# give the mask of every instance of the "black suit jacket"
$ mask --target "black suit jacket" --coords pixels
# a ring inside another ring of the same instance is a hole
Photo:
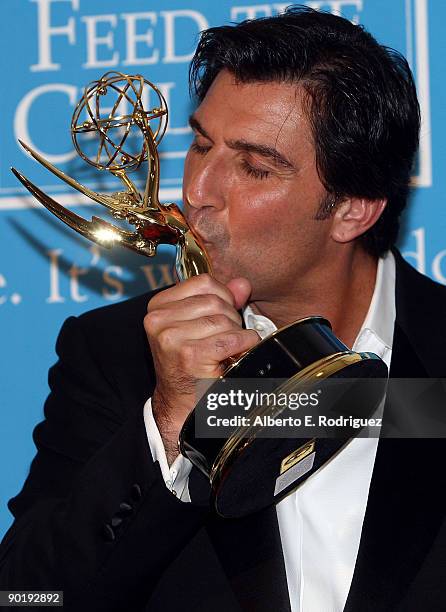
[[[243,519],[222,520],[205,507],[179,502],[165,487],[158,464],[152,462],[144,425],[142,406],[154,390],[155,374],[143,327],[149,294],[66,320],[56,344],[59,360],[50,372],[51,393],[45,405],[45,420],[35,428],[34,438],[38,451],[22,491],[8,503],[16,519],[0,547],[0,589],[64,589],[66,610],[217,612],[289,610],[288,591],[275,507]],[[441,440],[383,440],[379,442],[356,566],[345,612],[399,610],[412,612],[445,610],[446,540],[444,492],[445,443]],[[391,367],[392,377],[445,377],[446,289],[414,271],[396,251],[396,319]]]

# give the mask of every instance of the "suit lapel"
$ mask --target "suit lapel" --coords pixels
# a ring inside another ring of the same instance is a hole
[[[261,612],[277,608],[283,612],[290,610],[287,582],[277,516],[275,507],[270,507],[241,519],[223,519],[213,514],[207,525],[207,535],[232,591],[243,610]],[[208,506],[210,493],[209,481],[197,470],[193,468],[189,480],[189,490],[192,502]]]
[[[211,517],[205,527],[198,532],[164,573],[146,607],[146,612],[155,612],[162,609],[169,610],[179,609],[185,612],[266,612],[273,610],[290,611],[285,569],[275,508],[269,508],[259,513],[242,519],[232,520]]]
[[[215,517],[211,522],[208,529],[209,537],[236,596],[243,610],[251,612],[268,612],[272,610],[289,611],[290,607],[284,561],[275,506],[269,508],[250,516],[234,520],[222,519]]]
[[[444,518],[443,505],[439,503],[439,490],[443,487],[439,467],[444,461],[444,439],[392,439],[379,440],[357,560],[350,590],[344,612],[387,610],[392,611],[397,609],[430,549]],[[429,376],[440,376],[442,347],[438,342],[437,320],[422,309],[432,295],[432,283],[420,275],[403,261],[399,254],[395,253],[397,266],[396,289],[396,305],[397,311],[390,372],[392,378],[424,378]]]
[[[437,489],[432,464],[439,449],[438,440],[410,439],[381,439],[378,445],[356,565],[349,594],[344,612],[355,612],[359,610],[395,610],[398,603],[405,594],[429,548],[440,524],[441,514],[436,493]],[[424,371],[415,353],[409,350],[410,345],[402,330],[396,327],[393,346],[395,353],[392,359],[391,371],[403,371],[404,363],[410,365],[412,375],[425,376]]]
[[[179,610],[186,612],[244,612],[240,605],[210,540],[206,529],[204,526],[188,543],[162,576],[146,607],[144,612],[158,612],[162,610]],[[238,555],[236,550],[233,555]]]

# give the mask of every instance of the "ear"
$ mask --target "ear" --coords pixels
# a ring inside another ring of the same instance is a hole
[[[371,200],[363,198],[347,198],[339,204],[334,213],[332,222],[331,235],[334,241],[341,243],[349,242],[359,237],[375,224],[381,215],[387,203],[387,199],[383,199]]]

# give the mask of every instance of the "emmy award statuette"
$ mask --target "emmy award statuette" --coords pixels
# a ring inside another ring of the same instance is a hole
[[[202,273],[212,273],[211,265],[198,237],[190,229],[178,205],[159,203],[159,160],[157,148],[167,128],[168,111],[164,97],[156,86],[139,75],[130,76],[117,72],[109,72],[88,85],[73,114],[71,129],[74,146],[82,159],[100,170],[109,172],[120,180],[124,190],[110,194],[98,193],[86,187],[54,166],[22,141],[21,146],[40,164],[89,199],[106,207],[113,218],[134,227],[132,232],[95,216],[89,221],[62,206],[13,167],[13,173],[37,200],[67,225],[88,239],[106,248],[120,245],[146,256],[153,257],[159,244],[176,245],[176,273],[180,281]],[[209,479],[212,502],[217,512],[224,517],[240,517],[279,501],[340,450],[357,431],[345,436],[320,439],[305,437],[273,438],[257,435],[261,429],[246,425],[236,426],[226,438],[198,437],[195,430],[196,415],[205,410],[205,394],[184,424],[179,440],[180,450]],[[359,411],[362,417],[372,415],[384,397],[387,366],[374,353],[357,353],[345,346],[332,332],[330,322],[319,316],[311,316],[280,329],[246,353],[233,359],[222,376],[211,385],[207,392],[221,392],[229,380],[266,379],[281,380],[274,391],[288,394],[310,389],[318,382],[346,378],[350,385],[337,401],[342,404],[341,412],[358,412],[358,390],[354,381],[373,381],[370,391],[361,395]],[[128,175],[145,161],[149,165],[144,193],[140,193]],[[254,415],[275,418],[281,416],[283,405],[256,406]],[[147,111],[144,103],[155,95],[157,103]]]

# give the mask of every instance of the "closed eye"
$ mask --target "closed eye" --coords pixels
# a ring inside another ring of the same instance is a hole
[[[246,160],[242,160],[241,165],[244,172],[249,176],[261,180],[266,178],[270,175],[270,171],[263,169],[257,168],[248,163]]]
[[[195,141],[193,141],[190,146],[190,150],[191,150],[199,154],[204,154],[209,151],[210,147],[208,146],[204,146],[199,144]]]
[[[270,171],[252,166],[247,160],[243,159],[241,161],[241,167],[244,173],[248,176],[257,179],[261,180],[266,178],[270,175]],[[210,146],[201,145],[195,140],[191,143],[190,150],[200,155],[204,155],[210,150]]]

